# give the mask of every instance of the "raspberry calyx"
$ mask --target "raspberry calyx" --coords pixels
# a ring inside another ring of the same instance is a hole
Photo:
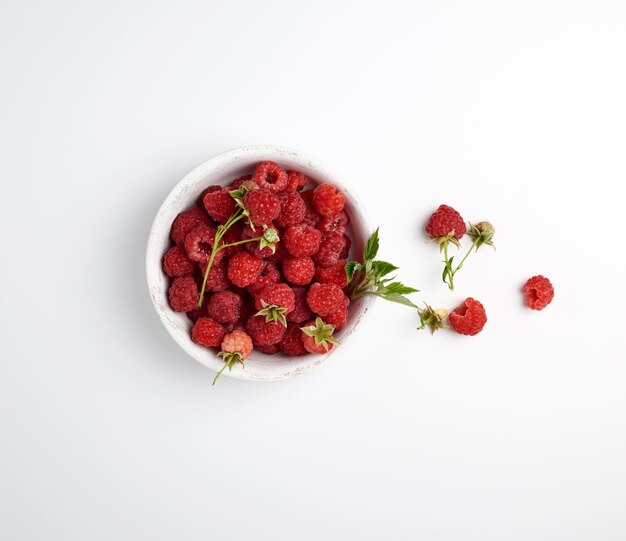
[[[301,331],[307,336],[312,338],[316,347],[324,348],[326,352],[332,348],[332,344],[340,344],[339,340],[338,340],[332,336],[335,329],[334,325],[327,324],[319,317],[317,317],[313,325],[301,327]]]
[[[254,316],[265,316],[265,321],[269,322],[273,321],[281,323],[285,327],[287,327],[286,313],[289,309],[286,307],[269,304],[262,300],[261,301],[262,309],[257,312]]]
[[[434,309],[425,302],[425,308],[417,308],[420,320],[421,326],[416,329],[421,330],[428,327],[433,335],[437,329],[446,329],[445,319],[448,315],[448,311],[444,309]]]

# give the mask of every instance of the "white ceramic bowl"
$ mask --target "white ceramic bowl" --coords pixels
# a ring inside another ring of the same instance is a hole
[[[346,197],[346,208],[351,220],[351,234],[353,242],[350,257],[361,253],[370,232],[358,203],[345,184],[315,159],[298,151],[274,146],[252,146],[229,151],[212,158],[196,168],[184,177],[168,195],[158,211],[150,231],[147,249],[146,262],[147,279],[152,302],[164,326],[181,348],[200,363],[216,371],[223,367],[223,361],[211,350],[193,343],[190,337],[191,323],[185,314],[173,311],[169,306],[167,297],[168,279],[162,269],[162,258],[170,246],[170,228],[175,217],[182,211],[193,206],[203,189],[212,184],[226,184],[240,176],[252,173],[256,163],[265,160],[275,161],[284,168],[302,172],[314,183],[329,182],[341,189]],[[237,365],[230,371],[224,371],[223,375],[252,380],[269,381],[287,379],[313,370],[327,363],[343,350],[348,339],[354,332],[375,297],[368,296],[351,303],[347,325],[336,337],[343,343],[322,356],[313,354],[300,357],[288,357],[280,353],[271,356],[254,351],[245,362],[245,366]]]

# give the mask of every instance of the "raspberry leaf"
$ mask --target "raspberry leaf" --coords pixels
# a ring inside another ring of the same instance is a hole
[[[355,261],[349,261],[345,266],[345,270],[347,278],[348,283],[352,281],[356,272],[357,272],[361,269],[361,265],[359,262]]]
[[[387,293],[404,295],[418,292],[420,290],[410,287],[406,286],[399,282],[393,282],[385,286],[385,290]]]
[[[387,262],[383,261],[373,261],[371,264],[371,271],[373,275],[380,278],[398,269],[399,268]]]
[[[363,256],[364,261],[373,260],[376,256],[378,252],[379,248],[379,228],[377,228],[372,234],[368,240],[364,249]]]

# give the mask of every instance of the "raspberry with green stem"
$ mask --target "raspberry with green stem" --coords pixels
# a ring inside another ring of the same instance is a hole
[[[274,253],[276,245],[280,240],[278,233],[274,228],[264,226],[263,232],[260,236],[235,242],[225,244],[220,242],[230,227],[231,227],[241,219],[245,219],[247,224],[251,227],[253,231],[256,231],[248,212],[243,202],[243,196],[250,190],[259,188],[254,183],[247,181],[242,184],[238,190],[231,191],[230,194],[235,200],[237,204],[236,210],[225,223],[218,226],[215,234],[215,238],[207,266],[204,275],[200,295],[198,302],[198,306],[202,306],[208,276],[216,255],[222,249],[247,243],[254,242],[259,242],[259,248],[269,247]]]
[[[214,386],[221,373],[227,368],[231,371],[233,366],[237,364],[244,364],[244,360],[249,356],[253,348],[252,340],[248,334],[240,330],[235,330],[225,336],[222,341],[221,346],[222,351],[217,354],[224,359],[225,363],[216,375],[213,381]]]

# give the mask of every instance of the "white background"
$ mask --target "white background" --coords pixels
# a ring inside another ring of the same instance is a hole
[[[626,403],[623,186],[626,178],[626,9],[622,2],[523,1],[427,2],[136,2],[4,1],[0,18],[1,261],[0,266],[0,538],[10,540],[381,540],[622,540],[626,538]],[[416,333],[417,315],[407,308],[378,302],[360,330],[325,369],[292,381],[262,384],[224,378],[212,389],[212,373],[183,354],[160,325],[148,299],[143,263],[149,225],[162,199],[185,173],[211,156],[237,146],[268,143],[294,147],[317,156],[348,180],[383,237],[380,256],[400,266],[400,279],[423,290],[415,299],[450,308],[469,295],[484,302],[490,321],[478,337]],[[467,220],[489,219],[497,226],[496,251],[481,248],[457,277],[457,290],[451,294],[439,280],[441,268],[436,247],[424,242],[423,225],[440,202],[456,206]],[[526,278],[539,272],[551,277],[557,291],[553,304],[541,313],[523,308],[519,289]]]

